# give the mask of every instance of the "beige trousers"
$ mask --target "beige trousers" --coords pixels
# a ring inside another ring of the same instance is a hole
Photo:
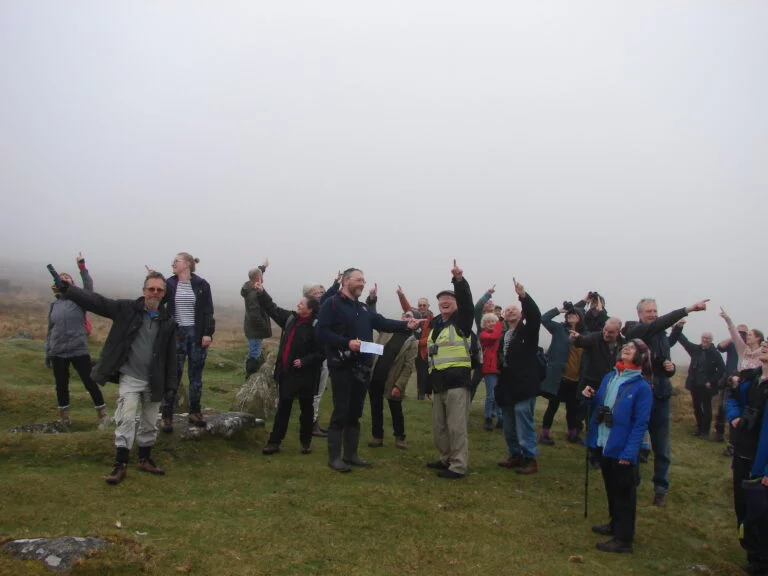
[[[434,442],[443,463],[447,464],[450,470],[460,474],[466,474],[468,463],[468,433],[467,429],[470,406],[470,389],[462,387],[447,390],[433,395],[432,415]]]

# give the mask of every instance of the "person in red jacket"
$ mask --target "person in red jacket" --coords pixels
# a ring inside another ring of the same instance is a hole
[[[493,430],[492,418],[495,404],[494,390],[498,380],[498,348],[502,336],[503,324],[495,313],[487,313],[482,316],[481,323],[481,330],[478,336],[483,354],[483,361],[482,372],[486,389],[486,396],[484,408],[484,430],[489,431]],[[500,424],[502,420],[500,408],[496,407],[497,420]]]

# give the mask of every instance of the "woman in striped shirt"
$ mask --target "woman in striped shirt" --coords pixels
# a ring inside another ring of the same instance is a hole
[[[167,292],[166,297],[172,314],[178,325],[177,336],[177,367],[179,384],[181,380],[185,361],[188,361],[189,395],[189,423],[202,428],[206,425],[201,413],[202,373],[210,344],[215,330],[211,292],[208,282],[194,273],[198,259],[185,252],[177,254],[172,264],[173,275],[167,279]],[[162,415],[162,431],[173,432],[173,410],[176,398],[176,391],[171,391],[163,402]]]

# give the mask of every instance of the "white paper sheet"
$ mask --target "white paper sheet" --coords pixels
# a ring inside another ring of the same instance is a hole
[[[362,341],[360,351],[362,353],[366,353],[379,355],[383,355],[384,345],[368,342]]]

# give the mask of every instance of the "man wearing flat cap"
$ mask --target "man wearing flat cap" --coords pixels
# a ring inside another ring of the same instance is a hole
[[[474,315],[473,300],[469,286],[455,260],[451,275],[454,290],[444,290],[437,294],[439,314],[430,321],[427,343],[429,374],[429,386],[433,391],[433,426],[434,442],[439,454],[439,460],[427,463],[427,467],[438,470],[437,475],[442,478],[451,479],[461,478],[467,473],[468,457],[468,441],[467,426],[470,403],[471,381],[471,333]]]

